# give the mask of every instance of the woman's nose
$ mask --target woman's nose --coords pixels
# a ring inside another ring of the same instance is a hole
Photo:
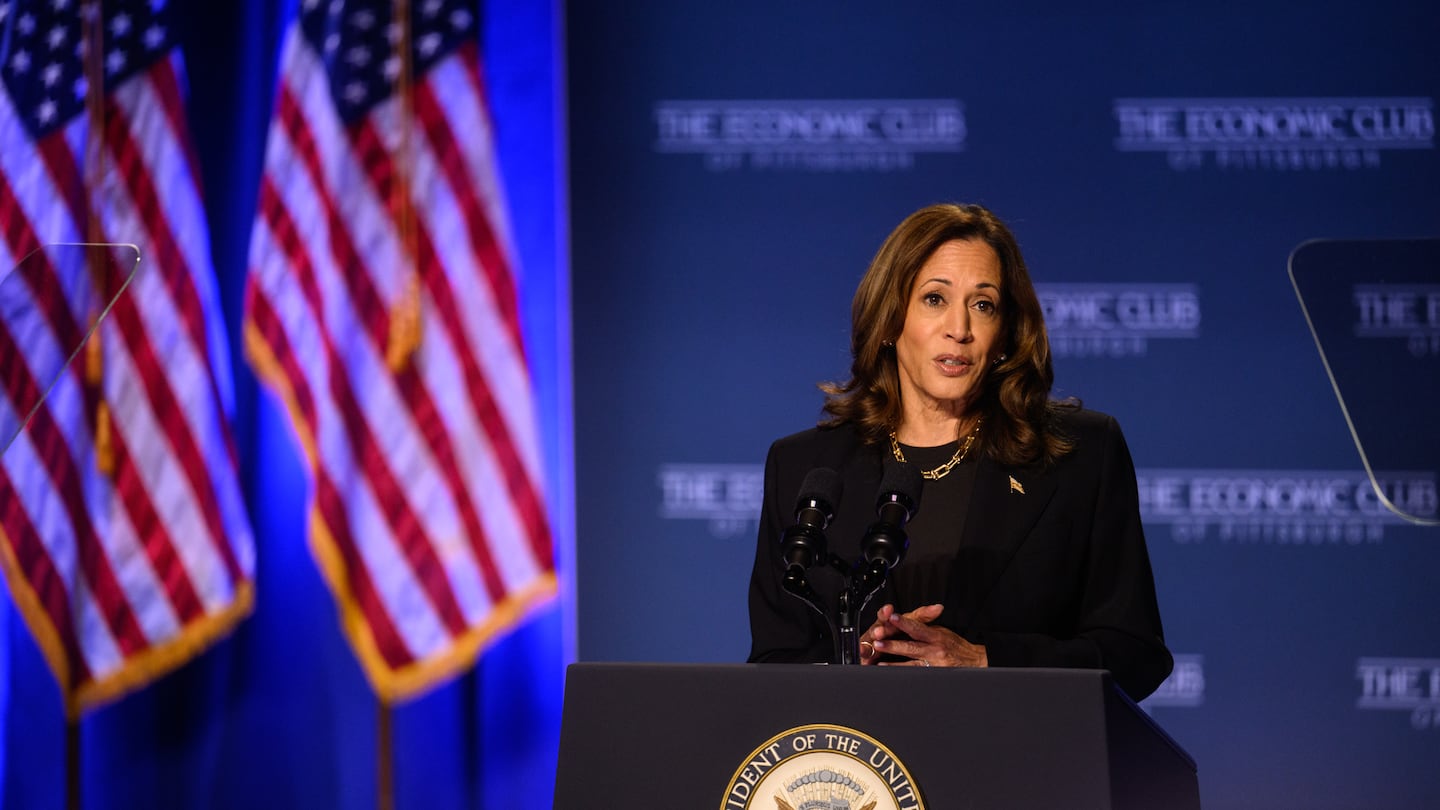
[[[973,338],[968,310],[961,308],[955,312],[947,326],[947,337],[962,343],[969,343]]]

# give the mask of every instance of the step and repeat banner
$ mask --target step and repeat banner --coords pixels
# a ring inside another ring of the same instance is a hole
[[[773,439],[815,424],[822,400],[815,383],[847,376],[850,298],[880,241],[909,211],[937,201],[982,202],[1016,232],[1044,303],[1056,361],[1057,391],[1120,419],[1137,465],[1145,522],[1175,674],[1144,706],[1198,760],[1206,807],[1374,808],[1440,806],[1440,531],[1395,518],[1375,496],[1286,271],[1289,253],[1307,240],[1440,237],[1440,158],[1435,127],[1440,86],[1440,6],[1410,2],[1209,5],[1127,3],[1101,11],[1061,4],[652,2],[571,4],[567,12],[576,439],[578,641],[581,660],[735,662],[749,651],[746,600],[766,449]],[[1405,353],[1440,394],[1440,290],[1418,287],[1402,306],[1357,302],[1356,321],[1392,318],[1368,344],[1377,355]],[[1440,519],[1435,464],[1377,471],[1388,498],[1421,518]]]

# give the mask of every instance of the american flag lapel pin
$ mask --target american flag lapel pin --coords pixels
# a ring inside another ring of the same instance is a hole
[[[1009,476],[1010,492],[1017,492],[1022,495],[1025,494],[1025,490],[1019,481],[1013,476]]]

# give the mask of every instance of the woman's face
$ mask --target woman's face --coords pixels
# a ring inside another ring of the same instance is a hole
[[[1001,268],[997,254],[986,242],[975,240],[952,240],[941,245],[922,266],[908,295],[902,332],[895,342],[903,413],[907,420],[925,411],[935,410],[958,417],[962,417],[978,390],[983,376],[1002,349],[998,344],[1003,314],[999,311]]]

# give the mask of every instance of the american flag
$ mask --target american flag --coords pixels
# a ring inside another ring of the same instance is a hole
[[[34,254],[4,285],[0,313],[0,424],[18,424],[98,315],[100,297],[115,294],[134,261],[118,270],[107,250],[85,252],[52,244],[97,241],[134,243],[142,256],[140,268],[77,361],[60,379],[0,462],[0,553],[11,592],[54,672],[72,714],[135,687],[178,665],[225,632],[251,608],[254,545],[237,481],[236,453],[226,424],[231,412],[230,369],[183,101],[183,70],[163,2],[87,2],[2,0],[0,4],[0,264],[7,268]]]
[[[522,343],[514,266],[511,262],[480,65],[475,3],[416,0],[407,19],[394,15],[391,2],[306,1],[286,34],[251,247],[245,330],[247,354],[255,368],[286,403],[312,479],[309,528],[312,549],[340,607],[343,627],[376,693],[387,702],[409,697],[470,666],[482,648],[555,590],[552,544],[544,502],[530,378]]]

